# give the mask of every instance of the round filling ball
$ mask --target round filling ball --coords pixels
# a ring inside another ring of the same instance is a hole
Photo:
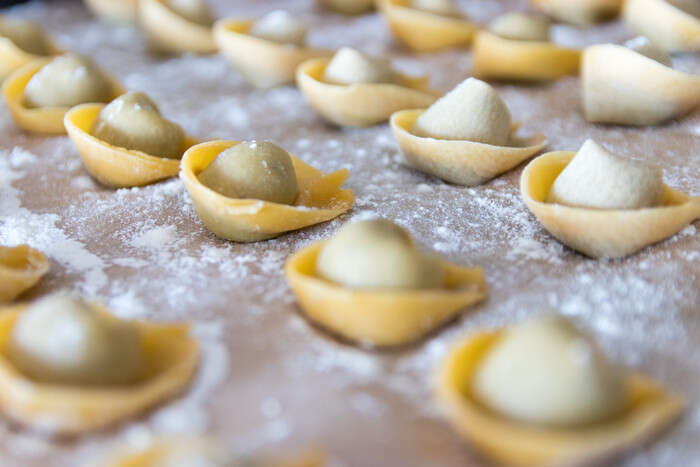
[[[334,237],[324,244],[317,258],[316,265],[317,274],[327,280],[352,288],[398,288],[405,289],[428,288],[439,288],[444,286],[444,271],[437,259],[423,254],[417,250],[409,234],[400,227],[389,221],[380,219],[355,222],[342,227]]]
[[[291,204],[296,200],[298,190],[295,170],[289,153],[283,149],[270,142],[249,141],[240,143],[221,152],[209,166],[199,174],[199,180],[206,186],[230,198],[254,199],[283,204]]]
[[[108,102],[112,96],[113,90],[109,80],[89,59],[73,54],[66,54],[55,58],[40,69],[28,82],[24,91],[24,98],[26,106],[35,108],[46,107],[71,107],[83,103],[98,102]]]
[[[439,99],[417,118],[411,130],[418,136],[452,140],[464,140],[500,146],[505,146],[509,143],[511,128],[511,116],[507,107],[494,88],[487,83],[474,78],[468,78],[448,93]]]
[[[135,324],[120,320],[97,310],[88,304],[66,295],[59,294],[47,297],[30,306],[19,315],[13,327],[7,351],[7,357],[23,374],[36,381],[51,383],[77,385],[94,385],[125,384],[136,381],[141,375],[143,370],[141,336]]]
[[[548,194],[547,202],[577,207],[604,209],[638,209],[656,206],[662,198],[664,187],[662,170],[659,166],[642,161],[616,155],[589,138],[582,146],[576,155],[556,178]]]
[[[571,323],[562,317],[550,316],[514,326],[506,330],[501,338],[488,350],[476,372],[472,384],[472,390],[481,402],[498,413],[523,422],[546,425],[575,426],[598,422],[607,419],[620,412],[625,404],[624,384],[617,369],[609,363],[596,346]]]
[[[180,126],[164,118],[155,104],[144,94],[140,92],[129,92],[119,97],[110,103],[101,110],[91,129],[91,134],[100,139],[113,145],[132,150],[137,150],[154,156],[175,159],[181,158],[184,133]]]

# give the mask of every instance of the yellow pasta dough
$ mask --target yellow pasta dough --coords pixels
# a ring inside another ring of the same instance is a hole
[[[14,122],[21,129],[34,133],[65,134],[64,117],[74,103],[108,100],[115,98],[124,92],[120,83],[113,77],[96,69],[93,65],[84,66],[85,60],[72,56],[58,56],[53,59],[44,58],[31,61],[14,72],[3,82],[2,93]],[[75,80],[72,74],[77,71],[81,74]],[[92,68],[92,72],[82,74],[87,67]]]
[[[423,255],[416,251],[406,233],[381,221],[346,226],[331,240],[313,244],[294,254],[287,262],[285,269],[286,277],[304,312],[310,319],[344,338],[367,345],[382,346],[397,346],[416,341],[456,316],[466,307],[483,300],[488,292],[481,268],[466,268]]]
[[[697,2],[693,0],[676,0],[672,1],[662,0],[627,0],[624,5],[623,12],[623,19],[633,31],[650,39],[653,44],[671,53],[700,51],[700,9]]]
[[[531,0],[532,4],[545,13],[558,20],[579,25],[589,25],[594,23],[611,19],[618,15],[623,4],[623,0]]]
[[[524,170],[520,182],[522,196],[527,206],[549,232],[561,242],[578,251],[592,257],[621,257],[634,253],[647,246],[660,241],[678,232],[695,219],[700,218],[700,197],[692,198],[665,185],[656,206],[634,209],[607,209],[566,206],[547,202],[547,198],[555,181],[574,158],[575,153],[562,151],[547,153],[533,160]]]
[[[268,88],[294,82],[296,69],[299,64],[312,58],[330,56],[332,51],[312,47],[305,45],[306,28],[299,20],[287,14],[273,12],[257,21],[229,18],[218,21],[214,28],[214,38],[221,52],[248,83],[259,88]]]
[[[581,53],[579,50],[559,46],[544,40],[525,40],[502,37],[487,31],[479,31],[475,37],[473,49],[474,58],[473,67],[474,76],[484,79],[515,81],[546,81],[553,80],[578,73]]]
[[[449,420],[461,436],[485,455],[499,464],[517,466],[562,465],[592,465],[612,459],[655,436],[673,422],[684,409],[684,401],[648,377],[628,371],[613,368],[592,342],[568,323],[550,318],[502,330],[477,332],[456,345],[442,363],[437,374],[436,392]]]
[[[217,47],[213,37],[211,24],[214,20],[202,0],[138,0],[138,20],[145,32],[150,47],[154,52],[173,53],[187,52],[207,54],[215,52]]]
[[[204,225],[215,234],[223,238],[240,242],[258,241],[271,238],[287,232],[329,220],[350,209],[354,202],[354,193],[350,190],[344,190],[340,188],[349,175],[346,169],[327,174],[321,172],[290,155],[296,178],[297,194],[293,204],[284,204],[256,199],[229,197],[206,186],[199,177],[222,152],[241,144],[236,141],[213,141],[194,146],[187,151],[183,157],[180,175],[191,197],[196,210]]]
[[[28,245],[19,245],[14,247],[0,246],[0,303],[11,301],[26,290],[34,286],[49,269],[49,263],[45,255],[39,251],[29,247]]]
[[[32,429],[53,434],[72,435],[101,429],[139,414],[182,390],[190,380],[198,363],[198,345],[188,334],[188,326],[123,321],[111,315],[99,306],[60,296],[50,296],[37,303],[6,308],[0,314],[0,409],[6,416]]]
[[[648,56],[650,48],[647,46],[638,51],[630,48],[612,44],[601,44],[588,47],[583,54],[581,78],[583,90],[583,106],[586,120],[594,122],[634,125],[657,125],[674,118],[682,117],[700,105],[700,76],[677,71],[664,63],[668,59],[658,52],[652,52],[654,56]]]
[[[487,84],[474,78],[469,78],[425,110],[413,110],[399,111],[392,115],[390,122],[394,135],[407,163],[420,170],[452,183],[468,186],[480,184],[514,167],[546,146],[546,140],[541,134],[525,139],[519,139],[514,134],[518,126],[512,123],[510,113],[496,92]]]
[[[160,117],[156,107],[147,102],[141,93],[130,93],[123,100],[113,102],[114,106],[107,112],[103,113],[107,106],[100,104],[84,104],[75,107],[65,114],[64,123],[68,134],[81,156],[89,173],[103,184],[114,187],[128,187],[145,185],[159,180],[177,175],[180,165],[179,157],[191,146],[197,143],[195,139],[181,134],[182,130],[176,125]],[[136,150],[112,144],[95,136],[94,131],[101,136],[106,135],[117,144],[125,144]],[[176,138],[181,142],[176,151],[171,141],[165,138]],[[151,151],[168,151],[162,154],[149,154],[137,148],[141,148]],[[141,107],[140,102],[148,104]],[[135,131],[130,133],[132,127]]]
[[[225,444],[208,438],[165,438],[156,440],[144,449],[126,449],[120,453],[111,453],[106,459],[103,467],[320,467],[324,465],[325,455],[320,451],[311,449],[294,456],[258,456],[254,458],[233,455]]]
[[[24,20],[11,18],[7,16],[0,15],[0,83],[4,81],[10,74],[32,61],[61,53],[61,51],[41,29],[38,25]]]

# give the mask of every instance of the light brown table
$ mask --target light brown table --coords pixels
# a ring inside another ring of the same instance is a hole
[[[658,441],[624,458],[623,466],[689,466],[700,462],[700,238],[697,222],[670,239],[621,261],[595,261],[566,249],[546,233],[520,200],[518,182],[522,166],[481,187],[454,187],[405,167],[387,125],[341,130],[323,123],[293,86],[263,91],[249,89],[220,56],[159,58],[146,54],[138,30],[99,23],[76,1],[33,3],[10,12],[39,21],[56,34],[60,45],[92,56],[101,66],[117,75],[129,89],[144,90],[158,102],[162,111],[196,137],[271,140],[325,171],[347,167],[352,173],[346,185],[358,196],[354,210],[337,220],[257,244],[235,244],[218,239],[202,227],[178,178],[139,189],[110,190],[91,181],[68,137],[39,137],[16,130],[5,108],[0,111],[0,243],[29,243],[50,255],[53,270],[27,298],[33,298],[64,288],[101,300],[122,316],[164,321],[191,320],[203,346],[202,367],[195,383],[182,397],[122,427],[72,442],[51,442],[0,421],[0,466],[90,465],[107,450],[124,443],[135,446],[166,434],[207,434],[218,436],[239,452],[292,452],[312,444],[324,447],[338,465],[372,467],[452,467],[483,464],[442,419],[431,395],[432,372],[451,342],[478,328],[498,326],[553,309],[575,318],[596,336],[615,360],[653,375],[690,400],[686,417]],[[461,264],[483,266],[491,290],[489,299],[420,344],[401,351],[377,353],[350,346],[311,326],[300,314],[281,274],[285,257],[305,244],[328,236],[348,220],[370,215],[386,216],[409,229],[421,245]],[[590,136],[619,153],[663,163],[668,184],[696,195],[700,193],[700,113],[661,127],[640,129],[588,124],[582,119],[578,78],[569,78],[542,86],[497,86],[514,115],[526,131],[545,132],[552,150],[575,150]],[[219,15],[257,16],[278,6],[298,12],[312,24],[311,43],[336,48],[346,44],[393,57],[404,71],[431,73],[434,86],[446,91],[469,75],[471,56],[467,50],[415,56],[393,42],[383,21],[376,15],[348,18],[319,11],[311,0],[251,2],[221,0],[214,3]],[[622,24],[612,23],[587,30],[559,27],[554,37],[572,46],[630,38]],[[510,6],[524,6],[525,1],[483,1],[460,2],[475,19],[485,21]],[[674,61],[678,68],[700,74],[700,58],[685,54]]]

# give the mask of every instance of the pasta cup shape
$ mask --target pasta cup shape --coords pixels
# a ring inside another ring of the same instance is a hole
[[[433,175],[451,183],[466,186],[479,185],[513,168],[540,151],[549,143],[541,133],[523,140],[514,136],[518,124],[513,125],[511,140],[512,146],[497,146],[472,141],[439,139],[418,136],[410,132],[414,122],[426,109],[416,109],[396,112],[392,116],[390,122],[393,133],[407,164],[423,172]]]
[[[392,113],[403,109],[430,106],[440,94],[426,87],[427,77],[416,78],[402,75],[402,84],[376,83],[360,83],[349,85],[337,85],[322,81],[322,76],[330,59],[324,58],[310,60],[301,64],[296,71],[298,86],[312,107],[327,120],[338,125],[360,127],[369,126],[388,120]]]
[[[112,145],[93,136],[89,133],[93,123],[105,104],[83,104],[73,108],[66,114],[64,122],[67,132],[77,149],[89,173],[101,183],[114,188],[141,186],[178,175],[181,160],[155,156],[136,150],[132,150]],[[186,136],[181,149],[183,153],[190,147],[198,142],[192,138]]]
[[[657,125],[671,119],[685,115],[700,104],[700,76],[680,72],[625,47],[611,44],[590,46],[584,51],[582,68],[583,104],[586,121],[632,125]]]
[[[416,52],[430,52],[448,48],[469,46],[475,33],[478,29],[478,25],[466,19],[444,16],[408,7],[408,0],[377,0],[377,5],[393,34],[401,42]]]
[[[476,36],[473,48],[473,73],[477,78],[487,79],[521,81],[547,81],[578,73],[581,53],[577,50],[557,46],[549,42],[539,41],[523,41],[506,39],[485,31],[480,31]]]
[[[173,53],[188,52],[204,54],[217,52],[217,48],[213,35],[212,28],[190,21],[174,12],[161,0],[138,0],[138,19],[147,36],[150,47],[154,52]]]
[[[23,66],[33,61],[47,58],[41,56],[29,53],[21,49],[12,41],[8,38],[4,37],[0,37],[0,82],[2,82],[11,74]],[[52,53],[54,55],[61,54],[63,51],[51,43]]]
[[[42,276],[46,274],[50,268],[48,260],[44,254],[26,245],[19,245],[14,247],[10,247],[0,246],[0,303],[11,301],[23,292],[36,284]]]
[[[445,359],[438,372],[436,386],[436,394],[444,409],[449,420],[461,436],[487,456],[501,464],[515,466],[591,465],[620,454],[648,441],[672,423],[683,410],[685,402],[646,376],[631,372],[624,378],[628,402],[622,413],[606,421],[572,428],[540,426],[519,422],[493,412],[480,403],[472,392],[471,387],[478,366],[488,351],[500,338],[501,332],[478,332],[455,347]]]
[[[298,65],[307,60],[318,57],[326,57],[332,55],[332,51],[307,47],[301,47],[289,44],[281,44],[246,34],[254,22],[247,20],[223,19],[216,23],[214,29],[214,38],[221,52],[241,75],[247,83],[259,88],[267,88],[294,82],[296,69]]]
[[[198,176],[222,151],[240,143],[236,141],[213,141],[196,145],[188,150],[183,157],[180,177],[191,197],[195,208],[202,222],[208,229],[219,237],[239,242],[251,242],[263,240],[278,236],[286,232],[299,229],[330,220],[350,209],[355,201],[353,191],[340,188],[349,175],[346,168],[326,175],[295,157],[291,156],[297,179],[298,195],[293,206],[254,199],[237,199],[227,197],[209,188],[200,182]]]
[[[568,151],[549,152],[534,160],[523,171],[520,184],[522,197],[530,210],[550,233],[561,242],[573,249],[591,257],[598,258],[605,257],[614,258],[626,256],[675,234],[700,216],[700,197],[690,197],[665,185],[660,206],[640,209],[597,209],[565,206],[545,202],[552,185],[557,177],[576,154]]]
[[[637,33],[646,37],[657,46],[669,52],[700,52],[700,19],[663,0],[626,0],[623,12],[624,21]]]
[[[93,13],[101,19],[108,21],[126,23],[132,23],[136,22],[138,4],[138,0],[84,0],[84,2]]]
[[[624,0],[531,0],[531,3],[546,14],[558,20],[578,25],[584,26],[599,22],[613,19],[619,15]]]
[[[66,129],[64,125],[64,118],[70,107],[41,107],[35,108],[27,107],[24,101],[24,92],[28,82],[44,66],[52,60],[44,58],[36,60],[25,65],[10,75],[3,84],[2,91],[11,116],[17,127],[29,132],[47,134],[66,134]],[[111,100],[124,93],[124,89],[114,77],[107,75],[112,87]]]
[[[484,300],[488,293],[488,288],[481,268],[466,268],[442,261],[446,274],[445,288],[437,289],[395,290],[389,289],[371,290],[347,288],[319,277],[316,273],[316,259],[324,242],[317,242],[301,250],[289,258],[285,267],[286,279],[297,298],[304,313],[310,320],[351,341],[381,347],[399,346],[417,341],[458,315],[467,307]]]
[[[19,305],[5,309],[0,315],[0,409],[10,418],[30,428],[55,435],[75,435],[104,428],[138,415],[180,392],[190,381],[196,369],[199,358],[198,344],[188,334],[188,327],[184,325],[151,324],[144,322],[138,323],[141,334],[141,343],[146,367],[143,377],[136,383],[125,385],[93,386],[80,386],[40,383],[26,377],[12,365],[5,355],[12,328],[19,314],[25,309],[26,305]]]

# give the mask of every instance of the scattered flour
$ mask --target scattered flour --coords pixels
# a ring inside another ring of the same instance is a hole
[[[139,447],[162,435],[223,434],[233,445],[248,449],[283,441],[299,445],[314,437],[333,446],[338,418],[358,420],[387,433],[401,414],[393,406],[396,398],[411,417],[439,421],[432,395],[432,372],[453,343],[475,329],[498,327],[551,309],[566,313],[592,330],[619,361],[652,373],[686,396],[695,410],[667,437],[623,462],[625,467],[689,464],[700,455],[697,445],[700,362],[686,358],[696,350],[699,243],[696,223],[669,240],[623,261],[592,261],[565,248],[548,235],[519,199],[518,168],[481,187],[455,187],[405,166],[388,126],[340,130],[323,123],[293,86],[251,91],[220,56],[150,57],[143,53],[140,34],[130,27],[106,25],[93,20],[79,1],[50,3],[34,2],[15,10],[54,31],[63,47],[91,55],[129,88],[148,91],[166,115],[178,121],[189,133],[203,139],[272,140],[324,171],[348,168],[351,174],[345,186],[356,191],[356,209],[338,219],[263,243],[243,244],[221,241],[203,228],[181,181],[175,178],[141,188],[109,190],[90,178],[67,137],[38,137],[16,132],[7,112],[0,112],[0,130],[5,135],[0,152],[0,244],[28,243],[48,253],[55,267],[40,291],[70,288],[106,303],[120,317],[161,321],[190,321],[202,346],[202,363],[192,388],[160,409],[109,433],[94,435],[66,447],[0,424],[3,460],[10,456],[21,466],[56,458],[57,465],[87,465],[116,442]],[[412,233],[421,246],[459,264],[483,267],[491,291],[488,299],[423,343],[398,352],[375,352],[342,343],[311,326],[301,315],[281,272],[289,253],[331,234],[345,222],[379,216],[393,219]],[[544,131],[552,149],[575,149],[589,136],[609,143],[623,152],[663,161],[668,184],[697,195],[700,170],[697,115],[651,130],[586,125],[579,111],[578,80],[569,78],[544,86],[498,85],[516,120],[524,122],[524,132]],[[367,52],[390,55],[401,69],[416,74],[429,73],[433,87],[446,91],[470,74],[471,55],[461,50],[415,56],[395,46],[379,15],[347,18],[310,9],[310,3],[293,0],[287,6],[303,12],[311,23],[311,43],[327,48],[350,44]],[[429,429],[417,423],[409,445],[374,436],[371,430],[356,430],[357,442],[369,452],[385,452],[391,465],[435,465]],[[600,41],[622,41],[628,33],[615,22],[588,30],[557,25],[555,41],[577,47]],[[461,2],[473,19],[486,22],[507,7],[520,7],[522,2]],[[221,15],[242,14],[253,17],[270,9],[266,2],[249,2],[244,7],[212,0]],[[456,453],[440,465],[464,465],[463,448],[456,439],[446,440]],[[299,412],[299,401],[316,402],[330,404],[332,411]],[[700,73],[700,62],[691,56],[676,59],[685,71]],[[253,411],[251,420],[215,410],[223,402],[229,408]],[[254,361],[252,371],[239,360]]]
[[[61,229],[57,227],[61,217],[55,214],[37,214],[22,207],[20,199],[21,191],[12,185],[16,183],[19,187],[27,172],[12,167],[22,167],[37,160],[36,156],[16,146],[12,151],[0,151],[0,244],[11,245],[26,243],[43,252],[52,260],[64,267],[69,274],[79,274],[83,277],[75,286],[87,296],[95,296],[107,283],[107,277],[104,271],[106,265],[105,261],[95,254],[90,252],[84,244],[71,238]]]
[[[224,336],[224,329],[221,322],[197,322],[193,327],[191,332],[200,341],[200,363],[195,380],[182,398],[155,412],[150,418],[156,432],[167,435],[202,435],[208,427],[208,406],[211,400],[211,396],[219,384],[224,381],[229,372],[228,357],[228,352],[222,340]]]

